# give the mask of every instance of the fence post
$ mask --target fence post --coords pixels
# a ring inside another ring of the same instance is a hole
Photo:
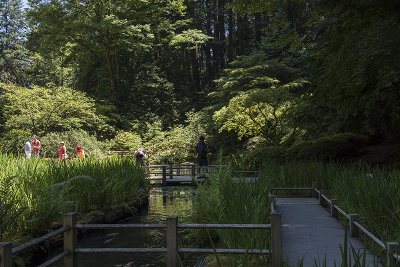
[[[321,189],[320,191],[319,189],[319,202],[321,206],[323,206],[323,202],[324,198],[323,200],[322,196],[324,192],[325,191]]]
[[[178,254],[177,233],[177,228],[178,216],[168,216],[167,219],[167,263],[168,267],[177,267],[178,265],[177,252]]]
[[[195,164],[193,164],[192,167],[192,176],[195,177],[196,175],[196,171]]]
[[[270,208],[271,206],[271,204],[274,203],[275,199],[276,201],[276,195],[268,195],[268,204]],[[274,208],[275,210],[275,206],[274,204]]]
[[[168,179],[172,179],[173,177],[173,163],[170,163],[170,176],[169,174],[170,178]]]
[[[277,267],[279,266],[282,249],[282,239],[281,218],[281,214],[274,212],[270,214],[271,218],[271,240],[272,260],[272,267]]]
[[[315,198],[316,197],[315,193],[317,193],[315,191],[317,184],[316,182],[312,182],[312,198]]]
[[[332,199],[330,203],[330,215],[335,218],[338,219],[338,212],[336,208],[334,207],[337,203],[337,200],[336,199]]]
[[[69,252],[69,254],[65,256],[64,257],[64,266],[67,267],[76,267],[77,265],[76,257],[74,251],[77,241],[77,233],[76,229],[73,228],[76,223],[76,214],[75,212],[72,212],[64,214],[64,227],[70,227],[71,229],[65,232],[64,233],[64,252]]]
[[[164,164],[162,167],[162,174],[163,172],[162,176],[163,174],[162,181],[162,185],[165,186],[166,186],[167,182],[166,184],[166,167]]]
[[[358,237],[359,232],[357,227],[355,226],[354,222],[358,221],[358,214],[349,214],[349,229],[350,237]]]
[[[0,267],[12,267],[12,243],[10,242],[0,242]]]
[[[388,258],[388,264],[392,264],[390,266],[396,267],[400,267],[400,243],[396,242],[388,242],[386,243],[389,260]],[[393,254],[397,255],[396,256],[395,258]]]

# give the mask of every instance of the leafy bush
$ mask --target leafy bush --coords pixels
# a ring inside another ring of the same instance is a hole
[[[116,136],[115,137],[115,138],[110,141],[110,149],[114,150],[125,151],[130,151],[135,150],[141,146],[142,142],[141,138],[138,134],[130,132],[124,131],[118,131]]]
[[[103,158],[104,156],[103,151],[107,149],[108,143],[106,142],[98,141],[95,136],[91,135],[85,131],[81,130],[74,130],[72,131],[63,132],[57,133],[52,133],[48,134],[42,138],[38,137],[41,142],[41,153],[43,157],[52,158],[57,158],[59,154],[59,142],[64,141],[67,149],[67,153],[70,157],[75,155],[76,146],[81,146],[85,152],[86,152],[93,158]]]
[[[12,129],[4,135],[4,136],[0,141],[0,150],[6,153],[17,155],[23,155],[24,153],[24,145],[28,138],[32,136],[32,135],[29,131],[17,129]]]
[[[368,137],[363,135],[348,133],[342,133],[330,137],[326,137],[315,140],[316,141],[302,143],[295,145],[288,149],[287,154],[287,159],[318,159],[323,160],[351,158],[357,156],[368,143]]]
[[[241,166],[241,169],[255,170],[260,169],[260,168],[266,159],[273,159],[281,162],[285,160],[285,157],[286,149],[282,147],[266,146],[258,148],[257,148],[253,150],[247,151],[239,161],[239,165]]]

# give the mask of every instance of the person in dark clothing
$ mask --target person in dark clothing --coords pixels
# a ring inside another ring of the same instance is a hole
[[[196,151],[198,154],[198,163],[199,167],[198,172],[200,175],[201,168],[204,166],[208,166],[207,155],[208,146],[207,145],[204,140],[205,140],[204,136],[200,136],[200,140],[199,141],[196,145]]]

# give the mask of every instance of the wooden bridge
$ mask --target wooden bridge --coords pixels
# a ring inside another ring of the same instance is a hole
[[[160,181],[163,186],[173,185],[190,184],[194,184],[197,182],[203,182],[209,174],[217,170],[222,168],[224,169],[228,167],[227,165],[211,165],[200,167],[196,164],[169,164],[167,165],[153,165],[145,166],[148,174],[147,179],[154,182],[158,182]],[[244,179],[248,181],[253,181],[258,179],[259,171],[230,171],[234,179]],[[201,173],[201,176],[197,175]]]
[[[338,201],[334,199],[329,199],[324,195],[323,190],[317,190],[314,183],[312,188],[273,188],[270,194],[271,201],[275,207],[276,211],[281,214],[282,242],[282,259],[288,263],[288,266],[296,266],[300,263],[304,266],[382,266],[381,261],[366,248],[360,237],[368,238],[384,250],[387,254],[388,266],[400,267],[400,244],[396,242],[388,242],[384,243],[375,236],[359,223],[357,214],[347,214],[337,205]],[[312,191],[312,197],[308,198],[299,198],[277,197],[271,194],[272,192],[283,191]],[[342,255],[347,255],[346,261],[348,265],[341,265],[344,259]],[[348,225],[347,229],[343,226],[343,222]],[[363,259],[365,253],[365,265],[363,265]],[[342,252],[347,249],[347,253]],[[352,265],[358,262],[358,265]]]
[[[40,267],[48,266],[63,258],[65,267],[77,267],[76,253],[167,253],[167,266],[178,267],[178,254],[190,253],[229,254],[271,254],[271,261],[264,266],[281,267],[283,261],[287,262],[287,266],[362,266],[363,256],[365,252],[366,266],[383,266],[369,251],[365,250],[364,244],[360,240],[358,236],[362,235],[378,245],[386,252],[389,266],[400,267],[400,244],[396,242],[383,242],[375,236],[359,223],[357,214],[347,214],[337,205],[338,201],[334,199],[329,199],[324,195],[323,190],[318,190],[314,185],[309,188],[272,188],[269,197],[269,204],[271,211],[269,224],[179,224],[177,216],[169,216],[164,224],[76,224],[76,213],[65,214],[63,227],[55,231],[14,248],[10,242],[0,242],[0,267],[11,267],[13,263],[13,255],[61,234],[64,234],[64,251],[60,254],[40,265]],[[265,248],[261,248],[247,250],[242,248],[232,249],[192,248],[178,248],[178,228],[239,229],[263,229],[271,231],[271,237],[270,244],[266,244]],[[115,229],[118,228],[167,228],[167,247],[161,248],[77,248],[77,232],[81,229]],[[313,196],[309,198],[291,198],[277,197],[272,193],[287,191],[310,191]],[[351,257],[351,265],[341,265],[343,260],[340,244],[346,249],[344,243],[346,230],[349,234],[347,242],[352,246],[357,253],[348,252],[347,263]],[[338,220],[339,216],[349,225],[347,230]],[[360,265],[353,265],[357,260]]]

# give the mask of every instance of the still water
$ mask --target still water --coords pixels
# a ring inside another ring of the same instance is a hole
[[[150,190],[149,195],[149,204],[147,209],[143,210],[137,216],[133,216],[120,222],[125,224],[136,223],[144,223],[155,224],[166,223],[166,217],[177,214],[179,223],[184,223],[188,222],[187,218],[191,214],[192,208],[192,201],[195,190],[193,187],[185,186],[179,187],[155,187]],[[92,230],[84,239],[79,241],[79,247],[84,248],[135,248],[166,247],[166,229],[124,229],[122,230]],[[130,262],[134,262],[136,266],[167,266],[166,261],[166,254],[154,253],[140,253],[142,254],[119,253],[85,254],[78,254],[78,266],[90,267],[109,266],[123,266]],[[188,247],[190,242],[188,239],[188,230],[179,232],[179,240],[184,247]],[[187,256],[183,260],[183,266],[193,266],[196,261],[195,256]]]

